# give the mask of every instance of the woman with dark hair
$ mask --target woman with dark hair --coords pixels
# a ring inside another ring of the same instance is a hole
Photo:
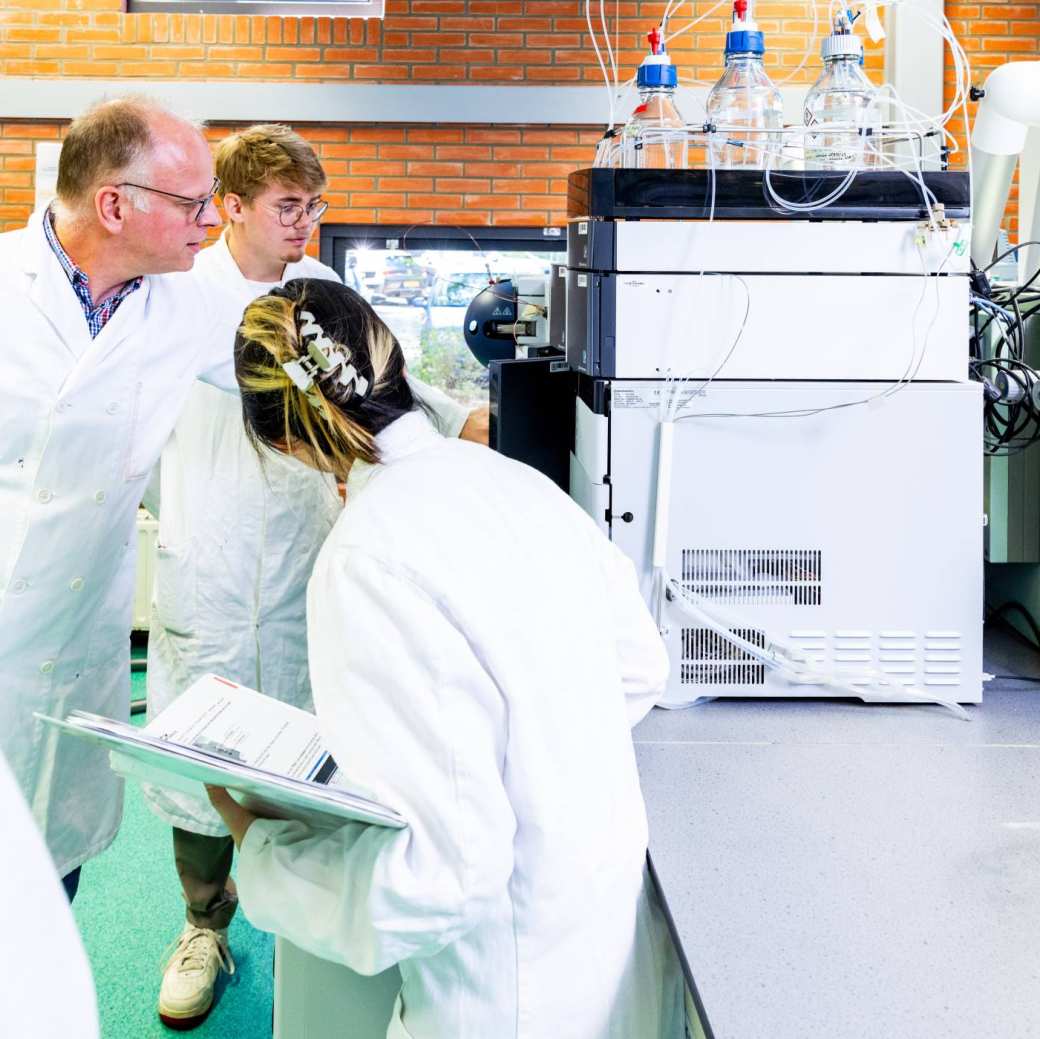
[[[347,481],[347,505],[317,559],[308,592],[308,646],[316,711],[330,749],[354,788],[401,811],[410,825],[403,831],[353,824],[322,832],[298,822],[258,819],[219,790],[211,795],[240,846],[239,895],[249,919],[312,953],[369,974],[399,963],[403,984],[388,1035],[400,1039],[644,1039],[682,1035],[682,988],[671,943],[648,888],[645,864],[647,830],[629,727],[648,711],[666,680],[667,659],[630,565],[577,506],[542,475],[487,449],[441,437],[411,398],[399,345],[366,301],[335,282],[292,281],[247,307],[235,345],[246,430],[259,448],[281,451]]]

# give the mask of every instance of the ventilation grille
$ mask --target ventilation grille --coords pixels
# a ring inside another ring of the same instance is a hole
[[[758,662],[743,649],[730,642],[711,629],[705,628],[683,628],[682,634],[681,685],[734,686],[759,686],[765,684],[765,666]],[[729,630],[736,636],[758,647],[765,647],[765,638],[761,631],[749,628]]]
[[[822,601],[822,551],[809,549],[687,549],[682,552],[682,581],[685,588],[700,596],[733,605],[784,604],[803,606],[819,606]]]
[[[923,634],[910,630],[889,630],[874,631],[854,629],[820,630],[807,628],[788,632],[785,639],[813,665],[833,673],[852,686],[863,687],[874,685],[870,672],[879,671],[899,685],[936,688],[936,695],[945,696],[962,683],[962,635],[958,632],[933,630]],[[683,686],[727,686],[731,692],[739,692],[741,688],[766,685],[766,668],[747,653],[708,628],[683,628],[681,661],[679,666],[680,682]],[[760,630],[752,628],[730,628],[733,634],[758,647],[765,647],[765,636]],[[755,695],[753,688],[748,688],[748,695]]]
[[[944,631],[929,631],[925,636],[924,673],[924,685],[929,686],[958,686],[961,681],[961,636],[958,632]]]

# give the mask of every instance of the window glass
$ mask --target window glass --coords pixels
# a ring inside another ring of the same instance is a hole
[[[492,281],[519,276],[548,276],[553,260],[560,260],[560,252],[439,249],[395,250],[368,247],[364,242],[349,242],[341,273],[347,285],[363,295],[394,333],[402,347],[410,374],[440,389],[459,402],[472,407],[488,403],[488,371],[471,355],[463,336],[463,322],[469,302]]]

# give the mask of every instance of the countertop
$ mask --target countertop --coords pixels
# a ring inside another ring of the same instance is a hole
[[[864,705],[851,701],[713,701],[681,712],[654,710],[635,731],[637,754],[649,819],[651,858],[714,1039],[1016,1039],[1040,1036],[1040,683],[993,679],[967,723],[938,707]],[[998,675],[1040,676],[1040,656],[1004,634],[987,636],[987,670]]]

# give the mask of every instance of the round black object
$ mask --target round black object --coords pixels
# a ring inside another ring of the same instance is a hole
[[[517,319],[516,291],[511,280],[505,279],[492,284],[478,294],[468,306],[463,326],[466,343],[475,358],[486,368],[492,360],[514,359],[516,355],[515,327]]]

